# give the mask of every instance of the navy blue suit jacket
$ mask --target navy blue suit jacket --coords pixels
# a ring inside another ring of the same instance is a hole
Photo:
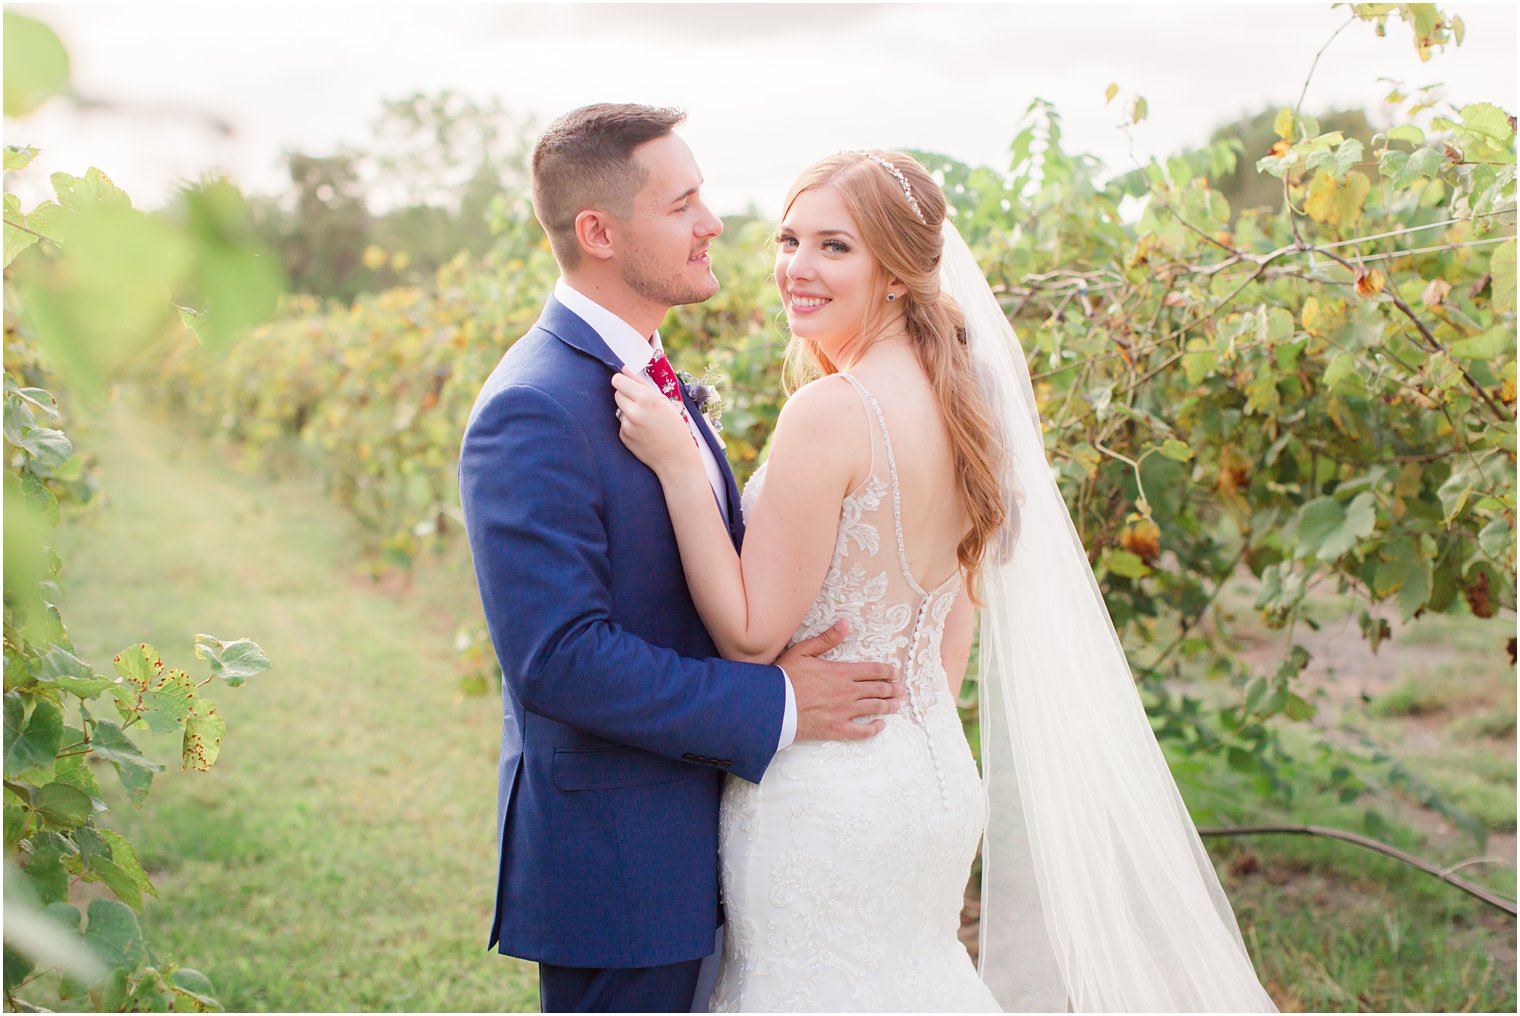
[[[690,598],[659,481],[620,442],[610,379],[621,363],[589,325],[551,297],[538,323],[510,348],[479,394],[465,432],[459,468],[463,511],[481,599],[504,681],[497,823],[501,856],[491,943],[508,955],[564,966],[620,968],[673,964],[710,954],[718,922],[717,813],[725,771],[757,783],[776,750],[786,704],[780,669],[720,660]],[[737,546],[742,535],[737,489],[711,433],[698,424],[726,475],[731,534]]]

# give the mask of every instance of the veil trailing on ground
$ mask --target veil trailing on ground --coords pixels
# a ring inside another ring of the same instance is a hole
[[[1276,1011],[1251,964],[1230,907],[1149,725],[1123,650],[1046,457],[1030,376],[1021,346],[964,240],[946,219],[940,282],[965,312],[969,348],[980,384],[1010,454],[1003,473],[1004,493],[1016,507],[983,566],[979,685],[982,763],[990,816],[983,844],[980,966],[982,977],[1008,1011]]]

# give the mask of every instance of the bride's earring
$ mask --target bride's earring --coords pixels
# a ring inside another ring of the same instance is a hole
[[[889,292],[886,297],[888,302],[893,302],[897,298],[896,294]]]

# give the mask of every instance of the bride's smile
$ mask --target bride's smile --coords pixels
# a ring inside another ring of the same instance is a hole
[[[879,333],[891,316],[887,303],[888,285],[869,249],[860,238],[861,231],[836,187],[824,185],[800,193],[785,214],[776,237],[775,281],[783,300],[789,326],[794,335],[812,341],[835,363],[847,358],[841,355],[865,335]]]

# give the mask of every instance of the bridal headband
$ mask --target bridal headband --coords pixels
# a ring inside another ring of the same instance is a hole
[[[895,177],[902,189],[908,203],[921,222],[927,224],[926,220],[914,195],[911,186],[902,172],[892,163],[874,154],[864,153],[866,158],[882,166]]]

